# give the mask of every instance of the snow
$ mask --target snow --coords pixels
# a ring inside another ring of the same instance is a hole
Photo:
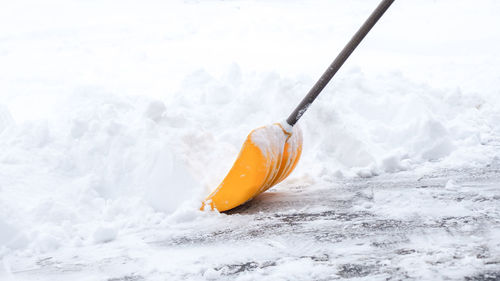
[[[18,278],[9,268],[31,269],[42,258],[59,252],[71,264],[75,252],[82,252],[84,262],[96,255],[125,248],[138,253],[147,241],[161,241],[154,231],[163,230],[166,238],[178,233],[208,233],[220,223],[234,229],[247,227],[246,218],[199,211],[200,202],[222,180],[235,158],[245,138],[252,129],[281,121],[289,115],[378,1],[274,1],[98,1],[24,0],[4,2],[0,11],[0,256],[3,262],[0,278]],[[428,0],[415,2],[396,1],[299,122],[305,140],[301,160],[283,187],[305,186],[314,190],[336,191],[336,183],[343,180],[366,180],[378,176],[431,173],[441,169],[468,169],[486,166],[498,156],[497,142],[500,131],[499,59],[500,35],[497,31],[500,2],[491,0],[474,1]],[[443,216],[471,216],[477,213],[471,206],[443,201],[428,189],[395,194],[383,189],[372,200],[354,208],[395,219],[432,216],[438,209]],[[272,271],[266,262],[279,257],[265,254],[281,247],[289,249],[297,245],[281,236],[272,241],[235,245],[233,251],[257,251],[263,258],[247,265],[255,274],[244,271],[238,279],[293,279],[328,271],[310,258],[288,260],[279,258],[279,270]],[[221,263],[245,265],[247,254],[239,260],[214,246],[199,250],[159,253],[151,249],[148,268],[143,271],[154,279],[161,275],[162,258],[179,255],[179,264],[188,271],[193,260],[188,256],[199,255],[201,265],[188,274],[192,278],[219,279],[238,268],[207,267],[212,251]],[[467,192],[467,188],[454,178],[439,185],[447,193]],[[434,255],[425,261],[417,258],[404,261],[418,272],[427,263],[441,262]],[[88,278],[75,274],[74,279],[102,279],[108,275],[93,271]],[[418,234],[410,239],[417,249],[428,242]],[[344,278],[358,269],[345,259]],[[428,238],[445,239],[438,233],[430,233]],[[422,278],[440,279],[428,271]],[[304,249],[296,249],[295,256],[301,256]],[[309,253],[319,259],[322,253]],[[312,252],[318,250],[311,240]]]
[[[446,182],[445,189],[453,191],[456,191],[459,187],[460,189],[460,186],[455,180],[451,179]]]
[[[271,155],[281,155],[280,148],[284,147],[287,137],[283,130],[281,126],[277,124],[273,124],[271,125],[262,127],[257,129],[250,134],[250,138],[251,142],[259,148],[264,155],[269,155],[265,157],[270,159],[277,158],[269,156]]]
[[[115,240],[118,234],[116,229],[112,227],[106,226],[100,226],[94,231],[93,238],[95,243],[106,243]]]

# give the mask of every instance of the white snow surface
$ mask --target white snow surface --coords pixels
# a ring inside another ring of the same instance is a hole
[[[4,264],[0,277],[12,278],[8,260],[14,257],[34,257],[69,247],[89,248],[104,243],[120,243],[138,252],[140,246],[130,233],[147,233],[151,226],[182,228],[182,223],[196,221],[206,227],[212,223],[223,223],[225,215],[199,211],[200,202],[220,181],[231,166],[247,134],[254,128],[280,121],[287,117],[375,6],[378,0],[256,1],[244,0],[224,1],[46,0],[3,1],[0,10],[0,256]],[[283,185],[308,185],[323,184],[347,177],[367,177],[404,171],[418,173],[439,168],[453,168],[483,165],[499,154],[488,145],[500,134],[500,32],[500,1],[425,0],[420,1],[396,1],[299,122],[304,133],[304,147],[299,166]],[[206,279],[217,279],[216,272],[204,272]],[[460,187],[451,180],[445,187],[452,190]]]

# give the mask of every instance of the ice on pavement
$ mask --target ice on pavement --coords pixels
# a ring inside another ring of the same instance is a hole
[[[0,276],[10,276],[9,259],[24,257],[28,260],[63,249],[96,249],[104,244],[141,245],[132,235],[155,237],[149,230],[161,226],[172,234],[196,223],[201,226],[191,232],[203,232],[213,224],[224,223],[225,215],[199,211],[200,202],[221,180],[231,166],[246,136],[253,128],[282,121],[295,107],[378,1],[318,1],[313,4],[303,1],[152,1],[145,3],[137,1],[51,1],[11,1],[2,5],[0,20],[0,256],[5,261]],[[473,4],[467,1],[397,1],[299,122],[305,138],[301,161],[284,186],[325,186],[342,179],[358,179],[403,172],[416,174],[442,169],[471,168],[487,164],[499,154],[492,145],[500,133],[500,100],[498,80],[500,38],[496,29],[500,5],[494,1],[483,0]],[[411,217],[425,196],[412,199],[401,194],[385,194],[377,204],[369,202],[361,207],[394,217]],[[427,214],[439,209],[446,213],[469,214],[469,210],[437,202],[421,212]],[[461,186],[451,180],[440,187],[452,192]],[[217,279],[220,270],[201,273],[206,279]],[[245,226],[245,221],[237,217],[230,220],[234,227]],[[395,214],[390,210],[400,208],[408,204],[408,213]],[[300,269],[291,261],[285,266],[290,273]],[[239,245],[240,249],[249,250],[251,246]],[[442,17],[452,11],[452,17]],[[141,246],[131,246],[133,252]]]

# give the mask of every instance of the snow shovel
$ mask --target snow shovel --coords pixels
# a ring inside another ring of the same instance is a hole
[[[201,209],[215,209],[221,212],[234,208],[252,199],[256,196],[282,181],[293,171],[299,160],[302,150],[302,132],[298,126],[294,126],[308,108],[358,45],[394,1],[395,0],[382,0],[381,2],[355,34],[300,103],[285,121],[255,129],[248,135],[236,160],[229,172],[220,185],[203,201]]]

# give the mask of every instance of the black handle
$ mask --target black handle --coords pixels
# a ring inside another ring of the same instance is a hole
[[[290,115],[287,119],[287,123],[293,127],[312,103],[340,68],[350,55],[363,39],[366,35],[386,11],[395,0],[382,0],[381,2],[355,34],[339,54],[301,102]]]

